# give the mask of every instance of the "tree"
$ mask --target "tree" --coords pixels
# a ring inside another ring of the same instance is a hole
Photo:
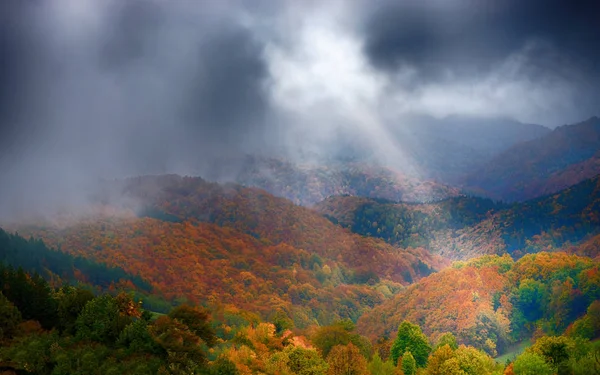
[[[119,337],[117,344],[122,347],[126,348],[128,353],[137,353],[160,354],[160,348],[154,340],[149,331],[148,322],[142,319],[138,319],[124,328]]]
[[[240,373],[234,363],[225,357],[221,356],[213,362],[209,368],[208,373],[210,375],[237,375]]]
[[[100,342],[109,345],[114,345],[125,327],[131,322],[131,318],[121,314],[116,300],[111,295],[103,295],[93,299],[86,304],[75,323],[76,331],[76,337],[80,339]]]
[[[375,353],[372,360],[368,365],[368,369],[372,375],[395,375],[395,369],[393,364],[391,360],[386,361],[384,362],[381,358],[378,353]]]
[[[94,298],[94,294],[87,290],[70,286],[64,286],[57,291],[54,295],[57,301],[57,306],[59,321],[59,327],[61,331],[73,334],[75,330],[75,323],[79,315],[87,303]]]
[[[149,331],[155,341],[162,349],[167,361],[170,373],[181,374],[196,374],[206,363],[206,355],[201,345],[202,340],[190,330],[188,326],[181,322],[168,316],[160,316],[149,329]]]
[[[365,338],[353,332],[355,328],[355,326],[353,322],[349,320],[343,320],[328,326],[320,327],[312,338],[313,343],[321,352],[323,357],[326,358],[334,346],[341,345],[353,344],[358,348],[365,358],[370,358],[372,351],[371,343]]]
[[[285,312],[281,309],[277,309],[277,310],[273,317],[273,324],[275,325],[277,334],[281,334],[286,330],[290,329],[294,327],[294,323]]]
[[[328,371],[328,375],[364,375],[368,374],[367,363],[365,359],[361,354],[358,348],[351,343],[347,345],[338,345],[333,348],[326,359],[329,367]]]
[[[548,302],[548,294],[547,287],[541,282],[531,279],[523,279],[520,283],[519,287],[516,293],[516,296],[519,308],[528,321],[536,321],[542,317]]]
[[[326,373],[328,366],[326,362],[320,357],[317,351],[298,347],[294,347],[287,352],[287,366],[293,374],[302,375],[322,375]]]
[[[497,366],[494,360],[486,354],[470,346],[460,345],[456,350],[452,350],[448,344],[436,349],[429,359],[427,367],[427,375],[446,375],[450,374],[465,375],[472,375],[489,374],[493,373],[497,370]]]
[[[460,345],[458,349],[454,351],[455,357],[459,364],[461,369],[464,373],[469,375],[490,374],[496,369],[496,362],[487,354],[471,346]]]
[[[454,358],[454,352],[448,344],[446,344],[437,348],[432,354],[428,360],[427,371],[427,375],[444,375],[444,364],[450,359]]]
[[[554,374],[553,368],[545,361],[543,357],[535,353],[531,352],[525,352],[517,357],[513,365],[513,370],[515,375],[550,375]]]
[[[413,356],[410,351],[406,351],[402,357],[402,369],[404,373],[404,375],[415,375],[417,370],[416,362]]]
[[[557,370],[559,375],[568,372],[568,362],[575,348],[575,342],[570,338],[563,336],[545,336],[538,339],[532,347],[528,348],[529,352],[534,353],[544,358],[547,363]]]
[[[449,345],[449,346],[452,350],[456,350],[458,348],[458,344],[456,338],[452,333],[448,332],[446,333],[445,333],[440,336],[434,349],[437,349],[445,345]]]
[[[12,338],[15,334],[17,332],[18,326],[21,321],[21,314],[17,308],[0,292],[0,340]]]
[[[210,318],[209,314],[206,310],[184,304],[174,308],[168,315],[171,318],[179,321],[188,326],[190,330],[196,334],[200,338],[210,347],[216,343],[216,337],[214,331],[210,325]]]
[[[403,321],[398,328],[398,333],[391,350],[391,356],[395,364],[397,364],[398,360],[403,353],[407,351],[411,352],[415,360],[418,367],[422,368],[426,366],[428,357],[432,349],[426,336],[422,332],[420,327],[407,321]]]

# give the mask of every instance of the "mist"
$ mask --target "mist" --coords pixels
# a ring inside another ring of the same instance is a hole
[[[582,11],[573,12],[566,1],[533,1],[523,8],[515,1],[488,8],[466,1],[434,1],[422,6],[410,1],[345,2],[243,1],[77,0],[3,0],[0,5],[0,216],[5,217],[49,209],[59,204],[78,205],[87,201],[89,192],[99,180],[147,174],[177,173],[233,180],[236,173],[235,160],[248,154],[281,157],[300,162],[316,162],[327,158],[338,146],[337,140],[344,137],[371,151],[381,163],[419,173],[396,136],[414,114],[442,117],[454,114],[488,117],[503,117],[552,127],[578,121],[594,114],[600,104],[597,42],[599,35],[589,1]],[[540,13],[543,21],[529,22]]]

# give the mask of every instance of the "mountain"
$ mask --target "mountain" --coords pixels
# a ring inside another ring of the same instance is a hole
[[[496,155],[520,142],[536,139],[550,133],[549,129],[539,125],[525,124],[508,119],[459,116],[450,116],[440,119],[428,116],[414,115],[402,117],[393,124],[389,124],[382,129],[382,134],[371,136],[357,133],[350,129],[338,129],[334,140],[317,142],[314,154],[288,158],[281,158],[252,155],[241,157],[222,158],[213,163],[205,163],[198,173],[210,180],[235,183],[266,190],[272,194],[289,199],[295,203],[310,206],[332,195],[351,195],[411,202],[428,202],[458,195],[460,190],[454,187],[469,172],[482,166]]]
[[[600,232],[600,176],[579,183],[553,195],[539,198],[521,203],[508,205],[477,197],[456,197],[428,204],[410,204],[354,197],[332,197],[315,206],[317,210],[332,221],[350,229],[358,234],[381,238],[389,243],[401,246],[419,246],[427,248],[433,252],[454,259],[465,259],[484,254],[502,254],[506,251],[519,257],[526,253],[559,249],[572,243],[576,243]]]
[[[470,175],[465,178],[464,184],[469,190],[507,201],[520,201],[553,193],[586,179],[600,174],[600,118],[593,117],[578,124],[561,126],[540,138],[517,144],[495,157],[482,167],[472,171]]]
[[[422,279],[362,316],[357,324],[359,332],[373,338],[393,335],[403,319],[419,324],[423,330],[435,342],[444,332],[452,332],[460,343],[472,345],[494,356],[505,351],[512,342],[530,338],[539,325],[544,325],[544,330],[560,335],[573,322],[585,314],[589,306],[600,298],[599,264],[589,258],[561,253],[544,253],[530,254],[515,262],[508,256],[487,256],[464,262],[456,262],[453,266]]]
[[[66,252],[111,265],[118,265],[128,272],[141,276],[151,284],[157,293],[174,302],[183,297],[195,302],[219,301],[262,313],[266,317],[279,308],[289,312],[298,327],[306,327],[316,322],[325,323],[344,318],[357,319],[362,313],[390,296],[401,287],[447,265],[446,261],[419,248],[398,248],[380,240],[361,237],[333,224],[313,210],[295,205],[286,199],[275,197],[262,190],[231,184],[224,185],[208,182],[202,179],[171,175],[138,177],[105,185],[105,195],[96,197],[99,203],[117,195],[135,211],[123,208],[110,215],[92,215],[58,225],[48,222],[17,226],[19,232],[38,237]]]
[[[523,142],[538,139],[549,133],[551,129],[538,125],[521,123],[510,119],[500,118],[490,118],[454,115],[439,119],[434,117],[413,115],[402,118],[393,126],[389,127],[391,135],[396,143],[412,160],[417,170],[426,178],[436,179],[448,183],[456,183],[464,176],[514,145]]]
[[[395,200],[423,202],[442,199],[460,194],[458,189],[434,181],[416,177],[376,164],[368,164],[364,162],[342,162],[298,164],[286,159],[268,158],[249,155],[242,159],[222,160],[217,170],[205,172],[205,177],[211,180],[229,181],[246,186],[263,189],[274,195],[286,198],[297,204],[309,206],[318,202],[329,196],[344,194]]]

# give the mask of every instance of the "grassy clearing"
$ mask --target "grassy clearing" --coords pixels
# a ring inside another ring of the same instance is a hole
[[[531,341],[532,340],[528,339],[521,342],[515,344],[509,347],[505,353],[495,358],[496,362],[503,364],[508,360],[514,361],[515,358],[519,355],[527,348],[531,345]]]

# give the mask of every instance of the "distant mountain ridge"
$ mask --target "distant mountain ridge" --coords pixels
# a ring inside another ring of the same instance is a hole
[[[465,178],[464,186],[472,191],[507,201],[521,201],[553,193],[584,180],[600,174],[600,119],[596,116],[577,124],[558,127],[548,134],[540,138],[518,144],[498,155]]]
[[[243,158],[234,158],[217,163],[219,169],[207,171],[202,177],[212,181],[231,182],[245,186],[263,189],[276,196],[286,198],[299,205],[310,206],[332,195],[349,195],[388,199],[398,201],[409,201],[420,202],[440,200],[460,193],[459,189],[432,180],[416,177],[376,163],[356,162],[329,162],[297,163],[287,159],[252,155],[248,155]]]
[[[339,128],[332,139],[318,141],[315,147],[318,151],[311,156],[267,155],[249,155],[238,157],[222,158],[205,164],[195,174],[213,181],[232,182],[251,187],[257,187],[301,205],[310,206],[330,196],[343,194],[412,202],[430,202],[461,194],[458,184],[468,174],[515,144],[540,138],[549,133],[551,129],[538,125],[521,123],[510,119],[454,115],[443,118],[421,115],[405,115],[382,127],[381,132],[373,136],[348,128]]]
[[[540,125],[526,124],[508,118],[489,118],[472,116],[452,115],[440,119],[429,116],[412,115],[399,119],[395,125],[389,127],[389,132],[406,154],[410,156],[425,178],[432,178],[447,183],[456,183],[462,177],[503,151],[518,143],[537,139],[549,133],[550,129]]]

